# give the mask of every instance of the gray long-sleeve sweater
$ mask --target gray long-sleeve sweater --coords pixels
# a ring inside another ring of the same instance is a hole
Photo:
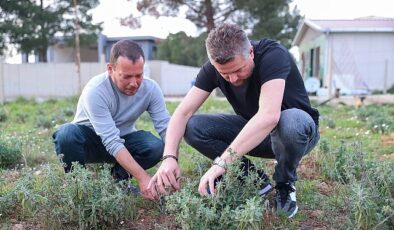
[[[109,153],[114,157],[120,149],[124,147],[124,141],[121,136],[137,131],[135,124],[136,120],[140,117],[143,112],[147,111],[152,119],[155,129],[164,141],[167,126],[170,118],[161,89],[155,81],[145,78],[142,83],[136,94],[132,96],[128,96],[120,92],[116,85],[112,82],[107,72],[105,72],[92,78],[84,88],[78,102],[77,109],[73,122],[79,124],[87,126],[91,128],[100,136],[103,143]]]

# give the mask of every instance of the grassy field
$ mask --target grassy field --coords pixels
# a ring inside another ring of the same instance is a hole
[[[155,202],[143,200],[139,197],[126,192],[123,184],[115,184],[109,174],[109,165],[88,165],[87,169],[77,167],[71,174],[64,174],[60,163],[54,152],[51,136],[56,126],[72,120],[78,98],[68,98],[60,100],[50,100],[39,103],[32,100],[19,99],[13,102],[7,103],[0,107],[0,229],[84,229],[88,228],[99,229],[394,229],[394,105],[373,105],[356,108],[349,106],[318,106],[321,116],[321,139],[318,145],[301,163],[298,171],[297,198],[300,210],[296,217],[290,220],[273,214],[273,193],[264,198],[258,197],[254,191],[253,178],[249,178],[242,184],[233,179],[238,172],[234,169],[229,170],[226,186],[220,185],[219,197],[203,198],[197,194],[197,184],[201,175],[208,169],[210,162],[185,143],[181,144],[180,164],[182,171],[182,190]],[[233,113],[227,102],[211,97],[198,112],[203,113]],[[274,163],[272,160],[253,158],[254,162],[272,175]],[[148,115],[144,114],[138,121],[137,128],[154,131]],[[179,102],[167,102],[168,108],[172,114]],[[149,170],[152,175],[157,168]]]

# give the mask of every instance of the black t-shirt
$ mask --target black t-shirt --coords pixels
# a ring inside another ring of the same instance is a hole
[[[255,67],[251,76],[245,82],[242,86],[234,86],[228,82],[220,75],[209,61],[203,65],[196,78],[195,86],[208,92],[212,92],[215,88],[219,87],[233,108],[236,114],[240,115],[249,121],[257,112],[259,107],[259,99],[261,86],[266,82],[273,79],[285,79],[285,87],[281,110],[296,108],[306,111],[318,125],[319,113],[316,109],[312,108],[300,73],[293,59],[285,47],[272,40],[267,39],[263,39],[259,41],[252,41],[252,45],[254,50],[254,59]]]

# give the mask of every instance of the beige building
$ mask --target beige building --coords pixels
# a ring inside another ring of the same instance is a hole
[[[376,91],[385,91],[394,85],[394,18],[387,18],[367,17],[350,20],[311,20],[307,19],[302,22],[293,41],[293,45],[299,47],[300,59],[299,67],[305,79],[311,78],[317,78],[324,89],[331,95],[337,88],[341,90],[342,94],[366,94]]]

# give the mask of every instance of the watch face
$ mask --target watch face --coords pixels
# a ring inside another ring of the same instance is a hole
[[[214,161],[214,165],[215,164],[225,169],[226,169],[226,165],[225,161],[221,158],[220,157],[216,157]]]

